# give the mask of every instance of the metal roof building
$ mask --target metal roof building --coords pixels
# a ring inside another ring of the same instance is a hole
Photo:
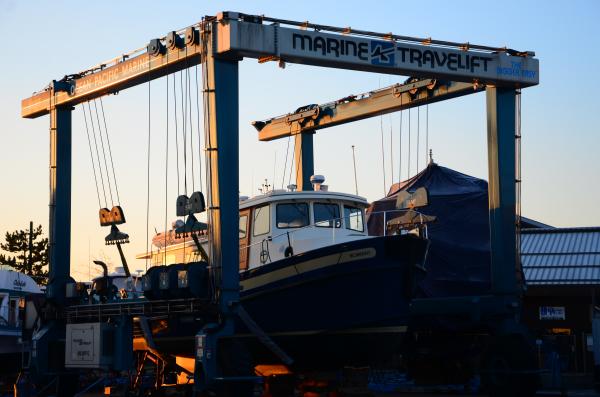
[[[522,229],[521,234],[521,256],[524,275],[528,286],[545,285],[600,285],[600,227],[580,227],[576,228],[540,228]]]

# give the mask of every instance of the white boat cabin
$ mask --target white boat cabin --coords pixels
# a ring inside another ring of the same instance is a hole
[[[368,237],[364,212],[368,204],[364,198],[354,195],[324,191],[294,191],[274,190],[262,195],[240,202],[239,234],[240,244],[240,270],[250,269],[282,259],[293,254],[298,254],[326,246]]]
[[[367,232],[365,214],[368,203],[363,197],[349,194],[330,192],[325,190],[301,191],[274,190],[249,199],[244,197],[240,198],[239,236],[240,254],[240,270],[250,269],[294,255],[331,245],[369,237]],[[172,231],[166,231],[171,244],[154,244],[159,250],[136,256],[140,259],[151,258],[151,265],[173,264],[199,260],[199,254],[193,242],[189,237],[183,242],[179,239],[171,239]],[[207,236],[200,236],[200,243],[207,248]],[[163,238],[155,238],[160,243]]]

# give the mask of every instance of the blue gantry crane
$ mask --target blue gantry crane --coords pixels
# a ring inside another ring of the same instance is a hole
[[[216,383],[240,381],[221,372],[216,358],[219,339],[234,334],[239,297],[238,193],[239,189],[239,83],[238,64],[245,58],[394,75],[413,76],[420,79],[408,85],[395,87],[364,100],[346,100],[329,107],[313,107],[284,117],[255,124],[263,141],[293,134],[301,149],[298,158],[302,171],[298,176],[298,186],[307,189],[313,169],[312,133],[317,129],[409,107],[439,101],[474,92],[486,90],[489,173],[489,201],[493,288],[489,295],[442,300],[424,299],[413,303],[414,315],[493,312],[500,315],[501,328],[508,334],[518,332],[518,295],[515,220],[515,99],[520,89],[539,84],[539,64],[533,52],[404,36],[286,20],[234,12],[221,12],[187,28],[150,41],[146,47],[51,83],[46,89],[22,101],[22,116],[28,118],[50,115],[50,148],[49,279],[46,305],[40,317],[40,326],[33,335],[30,376],[37,384],[48,380],[48,373],[57,376],[60,396],[74,394],[73,378],[57,356],[64,355],[66,323],[74,311],[65,291],[71,282],[70,269],[72,136],[71,114],[73,106],[132,87],[195,65],[202,64],[204,101],[207,106],[206,151],[210,177],[206,194],[210,247],[208,253],[212,271],[219,273],[214,316],[196,339],[195,390],[200,392],[213,387]],[[131,317],[149,303],[123,302],[116,324],[111,323],[116,355],[126,354],[127,339],[131,337]],[[114,369],[125,369],[126,357],[112,362]],[[107,317],[99,314],[95,319],[103,328]],[[111,303],[109,309],[115,311],[115,303]]]

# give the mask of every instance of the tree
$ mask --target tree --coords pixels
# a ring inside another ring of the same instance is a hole
[[[32,228],[31,239],[31,251],[30,248],[30,230],[17,230],[11,233],[7,232],[5,235],[5,242],[0,244],[0,249],[14,255],[0,254],[0,265],[7,265],[13,268],[17,271],[24,273],[30,276],[39,284],[43,285],[47,284],[48,272],[46,269],[48,262],[48,238],[42,236],[42,226],[38,225],[36,228]]]

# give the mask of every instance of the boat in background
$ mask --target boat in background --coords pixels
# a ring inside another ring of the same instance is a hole
[[[22,325],[25,320],[24,313],[26,298],[35,295],[43,295],[43,290],[29,275],[8,269],[4,268],[0,270],[0,374],[7,375],[15,375],[20,368],[22,357],[28,350],[27,346],[23,345],[21,341],[22,333]]]

